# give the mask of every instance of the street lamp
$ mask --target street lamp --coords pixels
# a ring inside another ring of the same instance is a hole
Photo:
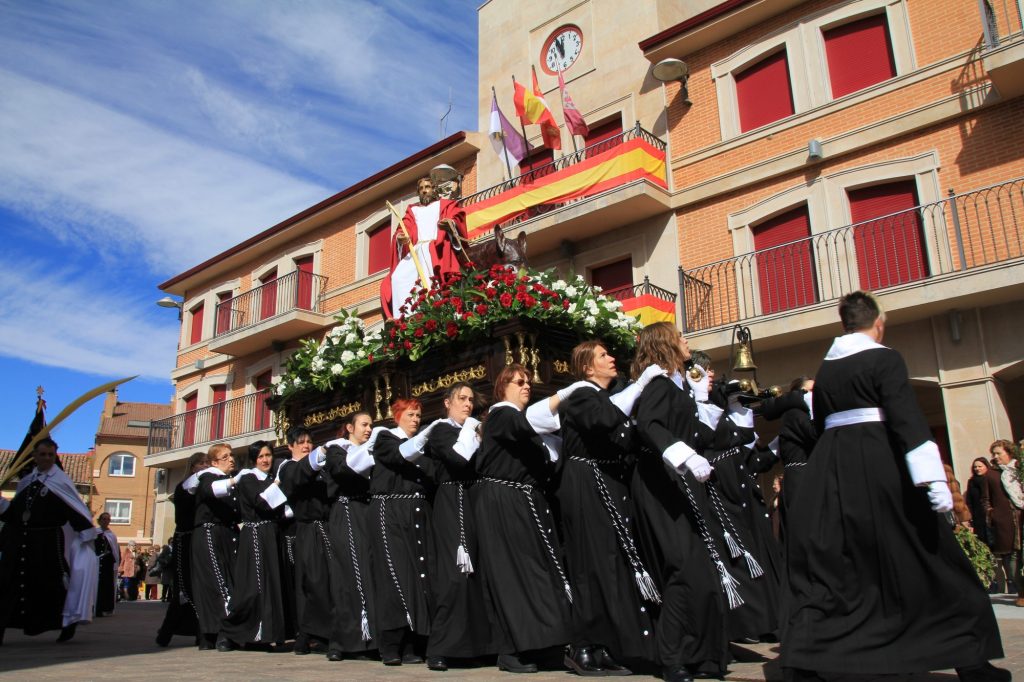
[[[178,318],[181,322],[183,314],[183,302],[175,300],[169,296],[166,296],[156,301],[156,305],[166,308],[176,308],[178,311]]]

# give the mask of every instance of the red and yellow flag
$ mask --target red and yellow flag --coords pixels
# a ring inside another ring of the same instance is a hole
[[[525,87],[514,80],[514,103],[517,114],[524,124],[540,124],[544,146],[552,149],[561,149],[560,131],[552,113],[541,92],[537,78],[535,67],[532,71],[533,85],[533,92],[527,91]]]

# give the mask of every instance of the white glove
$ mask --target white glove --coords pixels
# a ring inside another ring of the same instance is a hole
[[[659,376],[666,376],[667,372],[657,364],[653,364],[645,368],[635,383],[639,386],[641,390],[649,384],[651,380]]]
[[[432,429],[440,420],[435,420],[426,427],[420,430],[413,436],[400,445],[400,452],[405,460],[412,461],[418,458],[422,453],[427,443],[429,434]]]
[[[927,484],[927,494],[933,510],[940,513],[950,512],[953,508],[953,498],[947,482],[943,481],[934,481]]]
[[[707,459],[698,454],[692,454],[685,459],[683,463],[699,482],[704,482],[709,479],[713,471],[713,468]]]
[[[568,386],[560,389],[555,393],[558,395],[559,399],[563,401],[569,398],[570,395],[577,390],[584,387],[595,387],[590,382],[584,381],[578,381]]]
[[[694,364],[693,369],[700,372],[700,379],[695,380],[691,378],[689,369],[685,373],[686,382],[694,393],[694,397],[697,402],[707,402],[709,394],[710,380],[705,370],[701,366]]]
[[[453,450],[467,461],[471,459],[473,455],[479,447],[480,441],[476,431],[480,421],[472,417],[468,417],[461,429],[458,436],[457,441],[453,446]]]

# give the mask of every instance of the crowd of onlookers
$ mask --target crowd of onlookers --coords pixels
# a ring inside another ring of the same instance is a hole
[[[118,601],[155,600],[168,601],[173,581],[170,558],[171,544],[162,546],[157,544],[144,548],[139,548],[134,541],[129,541],[128,545],[122,548],[118,574]]]

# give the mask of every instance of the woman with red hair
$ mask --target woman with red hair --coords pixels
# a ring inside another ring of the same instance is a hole
[[[430,459],[421,459],[432,425],[420,430],[422,407],[417,399],[398,399],[390,406],[397,426],[378,435],[372,451],[375,462],[370,481],[371,507],[370,512],[371,524],[374,528],[371,555],[372,574],[377,577],[373,582],[375,633],[382,661],[386,665],[400,665],[404,663],[423,663],[427,637],[430,633],[427,571],[430,561],[428,554],[430,532],[431,507],[427,495],[433,492],[433,468]]]

